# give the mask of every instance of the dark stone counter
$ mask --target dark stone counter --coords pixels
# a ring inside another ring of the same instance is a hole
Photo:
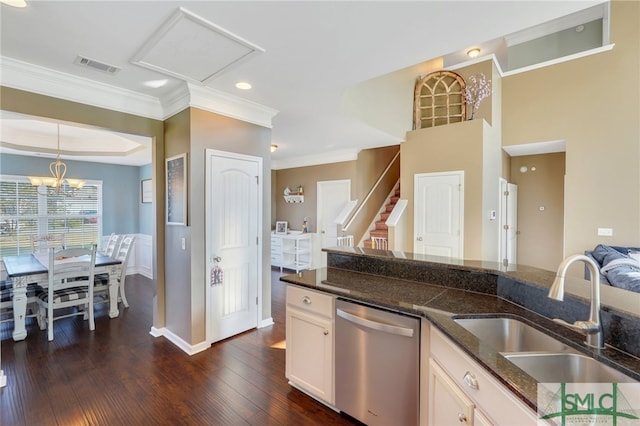
[[[516,318],[552,336],[578,351],[595,358],[640,382],[640,358],[632,352],[627,353],[610,346],[602,350],[587,348],[582,334],[554,322],[550,318],[559,317],[571,322],[588,317],[588,302],[579,298],[565,297],[565,302],[557,302],[547,298],[548,289],[555,274],[530,267],[520,267],[512,271],[499,271],[499,265],[485,262],[468,261],[439,263],[432,258],[425,260],[409,253],[387,252],[356,248],[328,249],[328,268],[308,271],[282,277],[282,281],[325,292],[367,304],[424,317],[447,335],[467,353],[532,408],[536,408],[537,382],[490,347],[453,321],[452,317],[497,316]],[[607,343],[621,349],[638,350],[640,331],[640,318],[608,308],[602,312]]]

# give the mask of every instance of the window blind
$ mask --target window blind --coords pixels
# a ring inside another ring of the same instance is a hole
[[[37,188],[31,185],[25,176],[14,176],[0,175],[0,256],[23,254],[31,252],[30,235],[42,235],[58,233],[65,233],[67,247],[86,246],[99,243],[102,232],[102,181],[87,181],[84,187],[69,194],[39,194]]]

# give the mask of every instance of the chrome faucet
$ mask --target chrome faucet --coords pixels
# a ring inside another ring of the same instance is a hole
[[[584,255],[577,254],[570,256],[563,260],[559,266],[556,277],[548,293],[548,297],[555,300],[562,301],[564,297],[564,289],[565,275],[569,266],[576,261],[580,261],[584,262],[590,271],[591,281],[591,299],[589,320],[585,321],[577,321],[572,324],[560,319],[554,319],[554,321],[562,324],[587,334],[586,335],[586,344],[591,347],[600,349],[604,348],[604,336],[600,314],[600,279],[598,267],[592,259]]]

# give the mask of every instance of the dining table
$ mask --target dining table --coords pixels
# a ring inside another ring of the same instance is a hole
[[[27,287],[32,284],[37,284],[44,288],[48,287],[48,253],[40,254],[23,254],[2,257],[6,269],[7,277],[13,288],[12,298],[14,322],[14,329],[12,335],[14,341],[24,340],[27,335],[25,323],[28,300],[27,295]],[[110,257],[100,253],[96,253],[94,275],[103,274],[108,274],[109,298],[109,318],[119,317],[118,302],[118,278],[120,274],[121,260]]]

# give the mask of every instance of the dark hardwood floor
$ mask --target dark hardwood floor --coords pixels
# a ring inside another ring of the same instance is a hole
[[[187,355],[163,337],[155,338],[150,335],[153,290],[151,281],[139,275],[127,277],[127,296],[131,307],[125,310],[120,304],[120,318],[109,320],[107,303],[96,307],[96,328],[94,332],[88,331],[88,324],[78,317],[55,321],[55,341],[47,342],[46,331],[40,331],[34,319],[27,321],[29,335],[25,341],[15,342],[11,339],[12,322],[0,324],[1,364],[9,384],[0,390],[0,425],[146,425],[157,424],[220,425],[235,424],[268,425],[273,424],[296,425],[354,424],[351,421],[289,386],[284,376],[285,351],[277,346],[285,337],[285,287],[275,270],[272,274],[272,314],[276,325],[262,329],[250,331],[216,344],[209,349],[193,356]]]

